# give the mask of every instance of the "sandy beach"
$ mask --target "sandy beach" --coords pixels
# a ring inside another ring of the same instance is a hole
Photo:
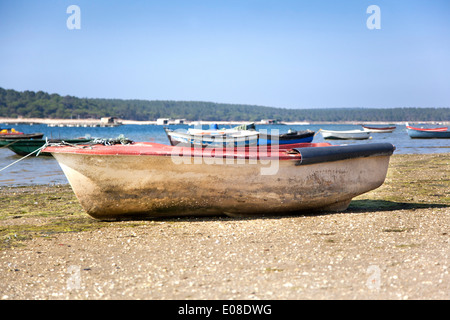
[[[82,209],[68,185],[0,188],[0,300],[40,299],[60,300],[71,299],[153,299],[157,300],[188,299],[244,299],[248,300],[321,299],[373,299],[446,300],[450,298],[449,256],[450,196],[450,153],[421,155],[393,155],[386,181],[380,188],[355,198],[346,212],[330,214],[248,218],[242,219],[226,217],[155,219],[149,220],[106,222],[92,219]]]

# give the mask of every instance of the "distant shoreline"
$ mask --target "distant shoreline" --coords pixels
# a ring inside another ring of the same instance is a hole
[[[30,124],[28,125],[37,124],[45,124],[53,126],[61,125],[65,126],[72,125],[101,125],[102,123],[100,119],[61,119],[39,118],[12,118],[0,117],[0,123],[9,125]],[[338,124],[361,125],[404,125],[409,121],[332,121],[290,122],[285,122],[281,121],[275,124],[284,125],[304,125],[327,124]],[[199,123],[205,124],[216,123],[220,125],[239,125],[245,123],[254,123],[257,125],[267,125],[267,123],[260,121],[200,121],[184,121],[183,124],[192,125]],[[117,119],[117,125],[123,124],[124,125],[158,125],[157,121],[142,121],[121,119]],[[450,121],[411,121],[408,123],[435,125],[450,125]],[[170,120],[166,125],[180,124],[175,120]]]

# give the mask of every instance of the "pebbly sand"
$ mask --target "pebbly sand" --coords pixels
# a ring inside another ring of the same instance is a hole
[[[294,299],[387,299],[446,300],[450,298],[449,258],[450,186],[450,154],[430,155],[393,155],[385,184],[376,190],[355,198],[346,212],[330,214],[250,218],[243,219],[224,217],[159,219],[139,221],[107,222],[94,220],[83,212],[69,186],[40,186],[16,188],[0,187],[0,299],[9,300],[40,299],[152,299],[157,300],[188,299],[192,300],[215,299],[275,300]]]

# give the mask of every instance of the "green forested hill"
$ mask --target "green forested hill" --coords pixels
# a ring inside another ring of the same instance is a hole
[[[136,100],[104,99],[81,98],[70,96],[61,96],[40,91],[36,92],[30,91],[21,92],[13,90],[0,88],[0,117],[51,118],[97,118],[111,116],[131,120],[155,120],[159,118],[165,118],[212,121],[258,121],[262,119],[277,119],[283,121],[450,121],[450,108],[399,108],[385,109],[365,108],[347,109],[343,108],[321,109],[287,109],[248,105],[228,104],[194,101],[158,101]]]

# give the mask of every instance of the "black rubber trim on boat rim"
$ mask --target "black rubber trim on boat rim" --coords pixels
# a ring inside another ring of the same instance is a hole
[[[350,159],[363,157],[380,156],[392,155],[396,147],[389,143],[368,143],[370,144],[347,145],[341,146],[319,147],[296,148],[292,149],[301,154],[301,160],[295,165],[306,165],[318,163],[330,162]]]

